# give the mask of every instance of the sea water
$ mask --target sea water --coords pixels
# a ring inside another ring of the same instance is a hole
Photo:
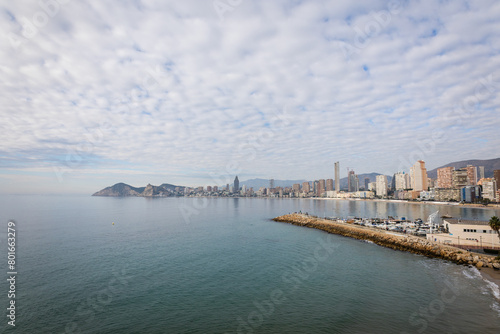
[[[329,217],[400,217],[425,219],[435,211],[456,217],[484,220],[495,214],[493,210],[445,206],[367,201],[236,198],[115,198],[80,196],[1,196],[0,201],[0,218],[3,227],[0,235],[1,267],[0,301],[6,316],[9,305],[7,276],[7,222],[12,219],[16,224],[16,258],[15,329],[8,324],[9,318],[4,315],[0,328],[3,332],[28,333],[498,333],[500,329],[500,297],[497,285],[484,279],[477,269],[385,248],[369,243],[329,234],[322,231],[270,221],[275,216],[298,211]]]

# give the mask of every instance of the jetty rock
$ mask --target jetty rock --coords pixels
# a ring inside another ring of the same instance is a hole
[[[356,239],[370,241],[378,245],[396,250],[404,251],[422,255],[432,258],[438,258],[462,265],[474,265],[479,268],[486,266],[495,269],[500,269],[500,260],[491,255],[482,255],[474,254],[462,249],[437,243],[420,237],[406,234],[399,234],[395,232],[382,230],[361,226],[355,225],[338,220],[325,219],[297,213],[275,217],[274,221],[322,230],[326,232]]]

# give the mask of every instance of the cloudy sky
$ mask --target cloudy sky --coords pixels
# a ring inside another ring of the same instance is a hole
[[[184,1],[77,1],[67,0],[5,1],[0,1],[0,86],[0,193],[90,193],[121,181],[135,186],[168,183],[194,186],[224,184],[238,174],[241,181],[251,178],[300,179],[333,178],[333,163],[340,160],[342,177],[349,166],[358,173],[373,172],[392,174],[423,158],[429,170],[455,160],[500,158],[500,1],[292,1],[208,0]]]

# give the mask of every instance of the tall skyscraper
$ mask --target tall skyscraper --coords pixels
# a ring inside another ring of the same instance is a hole
[[[388,184],[387,177],[384,175],[377,175],[376,178],[376,195],[378,196],[385,197],[387,196]]]
[[[333,185],[333,179],[327,179],[326,182],[326,191],[332,191],[334,190]]]
[[[475,166],[469,165],[465,168],[467,169],[468,181],[468,185],[476,185],[477,183],[477,169]]]
[[[274,179],[270,179],[269,184],[269,188],[271,188],[271,189],[275,188],[274,185]]]
[[[326,190],[326,184],[324,179],[320,179],[318,183],[318,191],[317,195],[319,196],[323,196],[322,195]]]
[[[366,191],[370,190],[367,188],[369,187],[370,179],[371,178],[365,177],[364,182],[364,190]]]
[[[453,188],[453,172],[454,168],[452,167],[445,167],[443,168],[439,168],[437,171],[437,187],[440,188]]]
[[[303,182],[302,187],[303,192],[306,193],[306,194],[310,192],[310,183],[308,182]]]
[[[355,174],[354,170],[350,170],[348,173],[348,192],[355,192],[359,191],[359,179],[357,175]]]
[[[395,174],[394,175],[395,190],[403,190],[408,189],[406,174],[403,172],[399,172]]]
[[[237,175],[234,180],[234,184],[233,191],[234,193],[238,193],[239,191],[239,180]]]
[[[335,190],[338,194],[340,191],[340,169],[339,162],[335,162]]]
[[[454,170],[453,170],[452,174],[453,180],[453,188],[460,189],[468,185],[469,179],[468,172],[466,168],[462,168]]]
[[[478,167],[479,171],[479,179],[481,179],[485,178],[485,166],[480,166]]]
[[[415,191],[420,191],[427,190],[428,188],[427,172],[425,166],[425,162],[421,160],[419,160],[411,167],[410,172],[411,177],[412,189]]]
[[[493,177],[496,181],[497,187],[500,188],[500,170],[494,170],[493,175]]]
[[[467,169],[465,168],[458,168],[460,169],[455,169],[453,172],[453,188],[459,189],[465,187],[469,182],[469,173],[467,173]]]

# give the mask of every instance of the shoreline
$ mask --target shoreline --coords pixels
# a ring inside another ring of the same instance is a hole
[[[474,204],[470,203],[462,204],[454,202],[445,202],[423,201],[412,201],[389,199],[380,199],[358,198],[342,198],[320,197],[309,197],[309,199],[322,200],[337,200],[360,201],[366,201],[385,202],[392,203],[409,204],[432,205],[439,205],[456,207],[463,208],[470,208],[485,209],[500,210],[500,204],[490,204],[486,206],[479,204]]]
[[[426,256],[430,258],[439,258],[460,265],[476,267],[480,271],[481,277],[495,284],[500,288],[500,259],[496,259],[494,255],[481,254],[471,252],[455,247],[436,243],[436,242],[412,235],[400,234],[392,231],[378,230],[368,227],[360,226],[347,223],[320,218],[303,214],[294,213],[277,217],[272,219],[274,221],[305,227],[318,229],[328,233],[335,234],[360,240],[367,240],[384,247]]]

